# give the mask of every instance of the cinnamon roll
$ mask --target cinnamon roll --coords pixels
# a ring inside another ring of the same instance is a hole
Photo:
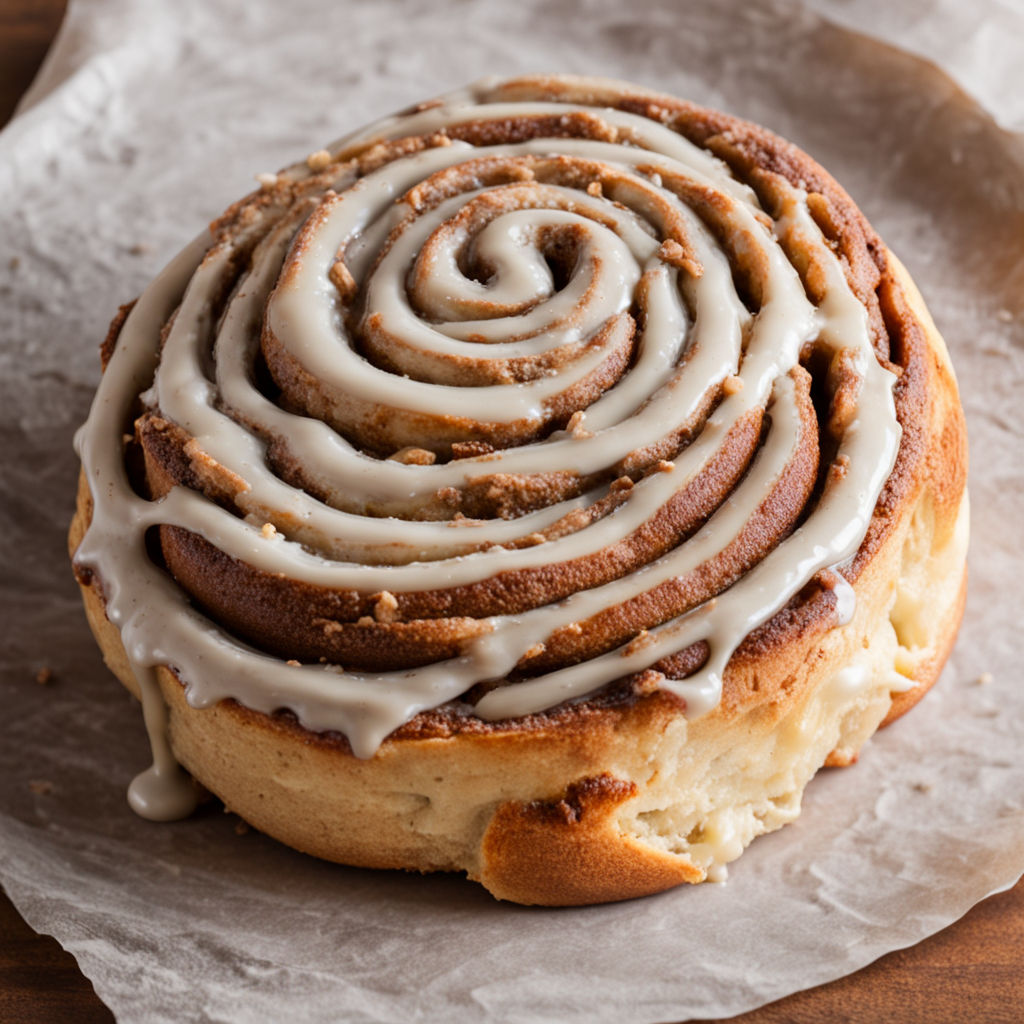
[[[129,799],[140,813],[165,819],[187,813],[195,791],[183,768],[256,828],[314,855],[357,866],[464,871],[502,899],[554,905],[616,901],[718,876],[754,837],[794,820],[805,785],[823,764],[848,765],[876,728],[908,709],[936,680],[961,619],[967,526],[965,425],[947,352],[911,280],[840,186],[806,154],[758,126],[623,82],[542,76],[483,82],[385,119],[274,175],[212,223],[115,321],[101,351],[105,370],[90,417],[76,440],[84,467],[70,543],[90,622],[112,670],[143,702],[155,763],[132,783]]]

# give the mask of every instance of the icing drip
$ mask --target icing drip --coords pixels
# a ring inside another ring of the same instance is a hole
[[[194,707],[232,698],[260,712],[289,708],[309,729],[344,732],[357,756],[370,757],[388,734],[423,710],[462,700],[476,685],[503,681],[555,636],[724,559],[808,442],[799,368],[809,345],[853,374],[856,410],[836,444],[844,472],[828,475],[811,513],[775,545],[718,585],[711,596],[652,623],[639,638],[489,690],[467,712],[493,720],[530,714],[582,697],[703,641],[710,653],[696,673],[658,683],[684,700],[688,717],[706,714],[718,704],[726,663],[745,636],[770,618],[818,572],[841,564],[857,551],[899,446],[891,374],[875,359],[865,313],[799,188],[773,180],[773,217],[726,164],[658,122],[596,103],[539,100],[514,84],[483,82],[415,113],[389,118],[332,146],[333,162],[297,165],[278,175],[269,198],[191,243],[146,290],[122,327],[87,422],[75,440],[93,496],[93,518],[75,560],[96,574],[141,686],[156,763],[131,786],[132,807],[153,818],[188,813],[191,791],[171,757],[154,666],[172,665]],[[633,569],[511,613],[484,614],[455,657],[374,673],[333,664],[287,662],[243,642],[201,614],[146,550],[147,529],[179,526],[257,571],[317,586],[402,601],[423,592],[476,586],[500,573],[533,572],[619,550],[682,491],[714,472],[745,425],[761,422],[760,440],[738,483],[684,540]],[[122,439],[141,395],[147,413],[185,432],[187,457],[232,493],[228,502],[178,484],[154,501],[138,496],[126,469]],[[464,499],[497,474],[511,480],[561,480],[550,500],[503,513],[453,518],[444,502]],[[545,124],[554,118],[566,130],[512,140],[466,142],[481,121]],[[838,620],[853,615],[853,590],[833,571]],[[263,357],[283,397],[257,382]],[[278,470],[281,451],[307,487]],[[588,126],[588,137],[571,137],[574,118]],[[583,81],[597,97],[613,85]],[[806,266],[814,265],[816,288],[805,287]],[[607,511],[581,521],[601,501]],[[658,455],[673,437],[670,461]]]
[[[156,821],[169,821],[187,817],[195,810],[197,803],[196,789],[191,780],[183,771],[173,755],[167,733],[167,715],[154,671],[139,664],[134,670],[141,689],[145,721],[154,759],[152,766],[136,776],[129,787],[128,800],[131,807],[142,817]]]

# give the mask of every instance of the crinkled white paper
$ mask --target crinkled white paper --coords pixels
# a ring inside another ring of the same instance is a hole
[[[4,650],[0,654],[0,881],[32,925],[62,941],[121,1021],[214,1021],[649,1022],[730,1015],[836,977],[933,933],[1024,872],[1024,696],[1020,618],[1024,587],[1020,550],[1024,472],[1020,403],[1024,363],[1024,139],[1004,128],[1024,125],[1023,15],[1006,4],[827,2],[808,8],[776,0],[724,3],[600,0],[313,2],[74,0],[56,48],[18,116],[0,135],[0,537]],[[253,173],[276,169],[374,117],[481,76],[538,69],[623,77],[763,122],[810,151],[843,182],[922,286],[959,370],[971,436],[974,524],[969,605],[959,645],[939,686],[913,713],[874,739],[854,769],[824,773],[811,785],[798,823],[752,845],[724,886],[689,887],[633,903],[566,911],[504,906],[464,879],[342,869],[295,854],[212,809],[174,826],[149,825],[129,812],[124,788],[148,758],[139,710],[104,668],[86,626],[63,548],[78,468],[70,446],[98,378],[97,346],[109,319],[203,223],[252,186]],[[946,66],[960,86],[931,63],[897,49],[905,34],[910,48]],[[34,679],[43,666],[55,674],[46,686]],[[883,34],[883,44],[846,28]]]

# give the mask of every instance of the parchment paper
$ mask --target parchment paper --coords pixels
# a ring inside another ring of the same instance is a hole
[[[1024,594],[1020,541],[1024,473],[1019,406],[1024,366],[1024,146],[934,65],[781,0],[733,3],[536,0],[514,3],[363,3],[74,0],[57,46],[19,115],[0,135],[0,442],[0,536],[3,628],[0,775],[0,880],[29,922],[67,947],[121,1021],[653,1021],[730,1015],[846,973],[936,931],[1024,872],[1024,695],[1019,617]],[[174,826],[149,825],[129,812],[124,788],[148,757],[139,711],[104,668],[85,624],[63,549],[77,466],[70,444],[98,377],[97,345],[117,304],[132,297],[199,226],[252,186],[253,173],[277,168],[371,118],[488,73],[559,70],[620,76],[757,119],[809,150],[843,182],[920,283],[957,363],[971,432],[974,522],[969,607],[959,643],[940,685],[915,712],[872,740],[855,769],[822,773],[809,788],[799,823],[754,843],[723,886],[708,885],[618,905],[560,912],[503,905],[459,877],[423,877],[336,868],[288,851],[213,808]],[[938,60],[1007,127],[1024,126],[1024,81],[1019,72],[1024,14],[1005,4],[819,2],[816,9]]]

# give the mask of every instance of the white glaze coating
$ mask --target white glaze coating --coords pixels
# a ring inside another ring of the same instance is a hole
[[[817,572],[855,554],[896,454],[900,435],[892,395],[893,376],[873,356],[866,315],[797,188],[785,187],[779,215],[771,227],[753,192],[716,159],[660,124],[602,107],[593,112],[619,134],[615,141],[558,138],[482,147],[454,141],[392,160],[358,180],[343,166],[325,197],[302,199],[287,213],[271,205],[244,229],[260,242],[218,320],[213,311],[246,238],[195,240],[148,288],[125,322],[87,422],[76,441],[94,499],[93,520],[75,558],[102,580],[108,616],[119,629],[143,690],[156,765],[132,790],[135,809],[160,818],[186,809],[155,797],[152,777],[172,778],[151,666],[173,665],[197,708],[231,697],[264,713],[288,706],[309,729],[342,731],[359,757],[370,757],[388,734],[422,710],[456,700],[475,683],[506,677],[527,651],[558,630],[700,566],[729,545],[787,467],[801,432],[790,372],[811,340],[846,359],[859,376],[858,414],[838,446],[847,471],[830,480],[812,515],[747,574],[701,607],[649,630],[645,641],[486,694],[473,711],[488,720],[520,716],[579,697],[697,641],[707,641],[712,655],[693,677],[660,684],[684,698],[691,717],[716,706],[726,663],[745,635],[769,618]],[[201,615],[145,553],[144,532],[159,523],[183,526],[253,567],[319,585],[393,594],[476,583],[502,571],[582,558],[628,537],[715,458],[731,426],[756,408],[767,408],[770,425],[754,462],[733,495],[683,544],[631,574],[517,615],[494,615],[459,658],[411,670],[365,673],[328,665],[288,665],[233,638]],[[548,402],[593,371],[624,326],[640,280],[646,283],[646,315],[631,365],[621,379],[586,407],[582,432],[557,431],[541,440],[474,458],[416,466],[366,455],[324,422],[277,406],[252,385],[262,321],[287,353],[326,387],[342,420],[365,402],[437,417],[457,413],[488,423],[541,422]],[[459,524],[368,516],[366,508],[401,508],[491,473],[540,474],[569,469],[583,478],[598,475],[689,422],[727,377],[734,379],[696,437],[664,470],[644,477],[612,513],[547,543],[511,549],[499,546],[531,535],[607,494],[607,485],[515,519],[464,520]],[[468,204],[490,201],[486,185],[422,208],[414,187],[426,178],[486,157],[531,168],[555,153],[600,164],[615,173],[618,198],[524,179],[535,204],[494,214],[471,242],[493,272],[485,283],[462,275],[457,256],[467,238],[443,234]],[[160,501],[146,502],[132,491],[123,463],[122,436],[138,396],[194,437],[194,447],[243,481],[239,518],[195,492],[177,486]],[[385,120],[331,147],[428,133],[478,118],[586,111],[577,104],[505,102],[509,89],[485,81],[419,113]],[[345,301],[327,274],[340,254],[363,290],[362,320],[400,337],[417,380],[375,366],[349,342]],[[669,185],[679,179],[713,194],[734,243],[757,268],[760,307],[752,317],[736,292],[728,251]],[[461,387],[441,379],[452,358],[500,361],[558,351],[566,356],[560,369],[523,382]],[[570,230],[581,240],[575,270],[559,290],[537,242],[544,232]],[[286,484],[267,467],[267,438],[280,437],[332,504]],[[797,237],[823,270],[826,297],[815,307],[779,240]],[[684,265],[663,250],[659,217],[668,209],[693,259]],[[852,616],[852,588],[836,574],[839,620]],[[311,173],[301,164],[277,177],[299,183]],[[174,316],[156,364],[161,327]],[[517,312],[493,317],[494,302]]]

